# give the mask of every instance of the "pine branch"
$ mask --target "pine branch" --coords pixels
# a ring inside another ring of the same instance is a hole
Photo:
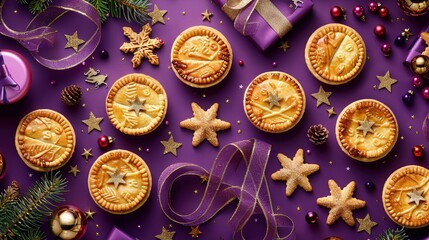
[[[45,174],[42,178],[35,183],[32,187],[24,196],[12,201],[0,208],[0,240],[9,237],[18,236],[18,239],[25,239],[21,237],[36,231],[46,217],[50,216],[52,209],[56,207],[57,204],[63,201],[62,195],[66,190],[67,181],[57,172],[55,173],[51,172]]]
[[[108,0],[110,8],[110,15],[115,18],[120,18],[123,16],[126,21],[131,22],[135,22],[140,24],[144,24],[147,20],[147,10],[149,5],[148,0]]]
[[[30,0],[29,5],[29,9],[32,14],[36,14],[41,12],[47,8],[52,2],[54,0]],[[26,0],[25,2],[27,2]]]
[[[87,0],[90,4],[94,6],[95,10],[96,8],[98,12],[99,13],[101,22],[103,23],[107,20],[107,16],[109,13],[109,9],[108,2],[105,0]]]

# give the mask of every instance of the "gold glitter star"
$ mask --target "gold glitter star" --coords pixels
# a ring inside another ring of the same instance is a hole
[[[365,231],[370,235],[371,235],[371,231],[373,227],[375,227],[378,223],[375,222],[370,219],[370,217],[369,212],[365,217],[364,219],[358,218],[356,218],[359,224],[359,226],[357,232]]]
[[[198,238],[200,234],[201,234],[203,233],[199,230],[199,226],[195,226],[197,227],[191,227],[191,231],[187,234],[191,235],[192,238]]]
[[[272,180],[279,180],[286,181],[286,196],[291,196],[297,187],[300,186],[307,192],[312,191],[312,187],[307,176],[319,170],[319,165],[315,164],[304,164],[303,149],[298,149],[293,159],[292,160],[283,154],[279,153],[277,157],[281,164],[282,168],[276,172],[271,175]]]
[[[85,213],[86,219],[94,219],[94,215],[97,213],[90,210],[92,209],[88,209],[87,213],[86,211]]]
[[[168,141],[160,141],[163,146],[164,146],[164,150],[163,154],[171,153],[175,156],[177,156],[177,148],[181,147],[182,145],[182,143],[175,142],[173,136],[174,135],[170,135],[170,137]]]
[[[88,133],[90,133],[93,129],[97,130],[101,132],[101,129],[99,125],[102,120],[103,122],[103,118],[102,117],[98,118],[92,113],[94,112],[90,112],[89,119],[83,120],[81,121],[88,126]]]
[[[158,22],[165,24],[165,22],[163,16],[169,11],[165,10],[159,10],[158,6],[155,3],[154,8],[154,10],[153,11],[148,13],[148,16],[150,16],[152,20],[152,25],[156,24]]]
[[[167,230],[163,225],[162,228],[162,232],[154,237],[160,240],[172,240],[175,233],[175,231],[171,231],[171,232]]]
[[[68,173],[72,173],[76,178],[77,175],[80,171],[77,166],[77,165],[73,166],[70,166],[70,171],[69,169]]]
[[[378,87],[379,90],[384,88],[388,90],[390,92],[392,92],[392,85],[396,83],[398,81],[395,79],[391,78],[389,69],[384,76],[376,76],[380,82],[379,86]]]
[[[328,115],[330,117],[337,114],[336,113],[334,110],[334,107],[330,107],[332,108],[327,109]]]
[[[278,48],[284,49],[283,50],[285,53],[289,47],[290,48],[289,44],[288,46],[288,41],[283,41],[285,42],[281,42],[280,46]]]
[[[201,182],[202,183],[207,182],[208,181],[208,177],[209,176],[204,175],[200,176]]]
[[[87,162],[88,160],[88,158],[93,156],[92,152],[91,154],[92,148],[88,149],[88,151],[85,147],[84,150],[84,152],[80,155],[83,156],[84,156]]]
[[[75,52],[78,52],[78,48],[81,44],[85,43],[85,41],[81,39],[78,38],[78,33],[76,30],[73,35],[69,35],[65,34],[64,35],[67,40],[67,45],[66,43],[65,48],[73,48]]]
[[[311,94],[313,98],[315,98],[317,101],[317,107],[324,103],[329,106],[330,106],[329,98],[332,93],[333,92],[325,92],[325,91],[321,85],[319,88],[319,91],[316,93]]]
[[[206,20],[210,22],[212,20],[210,19],[213,15],[213,13],[210,13],[206,8],[205,12],[201,13],[202,17],[203,15],[202,20],[204,21]]]
[[[410,39],[408,38],[413,35],[413,34],[410,29],[411,28],[405,28],[402,33],[403,35],[406,39],[406,40]]]

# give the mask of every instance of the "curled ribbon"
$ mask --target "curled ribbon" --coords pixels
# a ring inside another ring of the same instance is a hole
[[[9,102],[7,95],[6,89],[7,87],[11,88],[15,90],[20,90],[20,87],[18,83],[14,80],[10,74],[6,65],[4,62],[3,55],[0,49],[0,99],[3,103],[8,104]]]
[[[171,165],[164,170],[161,174],[158,183],[158,198],[162,210],[169,219],[180,224],[190,226],[202,224],[210,219],[225,206],[233,200],[238,199],[238,205],[230,219],[230,223],[233,225],[235,232],[240,234],[234,234],[234,239],[245,239],[243,233],[243,229],[253,214],[259,214],[263,215],[267,224],[264,239],[293,239],[295,238],[293,221],[285,215],[274,213],[267,181],[265,175],[265,171],[271,148],[270,144],[254,139],[250,139],[229,144],[222,148],[215,160],[210,173],[203,168],[197,165],[189,163],[179,163]],[[196,209],[192,213],[184,215],[179,213],[172,209],[171,189],[175,181],[184,176],[208,176],[208,181],[202,198]],[[241,186],[235,186],[222,181],[227,169],[230,165],[237,166],[241,161],[243,159],[247,169]],[[280,237],[279,232],[280,227],[287,233],[286,236]]]
[[[8,27],[4,20],[2,12],[4,4],[6,0],[1,0],[0,5],[0,34],[7,36],[16,40],[23,46],[29,50],[34,58],[41,64],[51,69],[60,70],[67,69],[75,66],[86,60],[96,49],[101,39],[101,24],[99,15],[96,9],[90,4],[83,0],[59,0],[55,1],[46,9],[34,17],[23,32],[13,30]],[[75,12],[82,15],[90,20],[96,27],[96,29],[92,35],[78,51],[60,59],[51,59],[43,57],[39,53],[39,47],[43,42],[54,43],[57,30],[51,27],[50,26],[69,11]]]

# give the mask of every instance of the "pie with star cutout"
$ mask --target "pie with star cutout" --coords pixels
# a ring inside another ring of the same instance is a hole
[[[332,24],[327,24],[317,29],[309,38],[305,50],[305,58],[306,64],[311,73],[320,81],[328,84],[335,85],[343,84],[348,82],[355,78],[362,70],[366,61],[366,49],[365,44],[361,36],[352,28],[342,24],[334,23]]]
[[[120,149],[110,151],[102,155],[95,161],[90,170],[88,176],[88,186],[90,194],[96,204],[101,208],[108,212],[115,214],[126,214],[134,211],[142,206],[149,197],[152,185],[152,180],[150,171],[144,160],[137,155],[129,151]]]
[[[428,212],[429,196],[428,192],[429,186],[429,169],[416,165],[408,165],[394,171],[387,179],[385,182],[382,193],[382,197],[383,205],[387,215],[397,224],[407,228],[421,228],[429,225],[429,210]]]
[[[155,79],[147,75],[134,73],[134,74],[125,75],[114,83],[108,93],[106,99],[106,108],[107,114],[112,124],[120,131],[129,135],[144,135],[149,133],[156,129],[162,122],[166,114],[168,101],[166,93],[162,85]]]
[[[45,172],[57,169],[66,164],[73,154],[76,143],[76,138],[74,130],[70,122],[62,115],[55,111],[47,109],[39,109],[29,113],[21,119],[21,120],[16,131],[15,142],[16,150],[21,158],[27,166],[37,171]]]
[[[304,91],[300,83],[293,77],[287,73],[276,71],[262,73],[256,77],[248,86],[245,92],[243,101],[245,113],[247,117],[254,126],[263,131],[273,133],[279,133],[287,131],[294,127],[299,122],[303,115],[305,110],[306,102]]]
[[[342,150],[351,158],[364,162],[371,162],[382,158],[390,152],[396,143],[398,136],[398,124],[395,116],[391,109],[381,102],[373,99],[363,99],[354,102],[345,107],[338,117],[335,128],[337,141]]]

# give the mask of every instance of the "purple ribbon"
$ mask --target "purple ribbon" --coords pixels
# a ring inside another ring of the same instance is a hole
[[[426,42],[420,37],[418,37],[412,44],[409,49],[409,52],[404,62],[404,64],[409,65],[414,57],[422,54],[422,53],[425,49],[427,46]],[[428,24],[419,32],[429,32],[429,24]]]
[[[255,139],[250,139],[229,144],[222,148],[215,160],[210,173],[203,168],[197,165],[189,163],[179,163],[171,165],[162,172],[158,181],[158,196],[160,205],[162,210],[169,219],[180,224],[190,226],[202,224],[210,219],[225,206],[233,200],[238,199],[238,205],[230,220],[235,230],[234,239],[244,239],[243,233],[243,229],[253,214],[263,214],[267,225],[264,239],[293,239],[295,238],[293,221],[285,215],[274,213],[267,181],[265,175],[265,171],[271,149],[271,145]],[[203,197],[197,207],[192,213],[184,215],[178,213],[172,209],[171,188],[175,181],[184,176],[208,176],[208,182]],[[223,181],[224,176],[227,168],[237,166],[243,159],[247,170],[241,186],[237,186],[229,184]],[[287,233],[283,238],[279,236],[279,228],[284,228]]]
[[[99,15],[96,9],[90,4],[83,0],[56,0],[46,9],[34,17],[27,27],[25,31],[21,32],[10,29],[4,21],[2,13],[3,6],[6,0],[1,0],[0,5],[0,34],[7,36],[16,40],[23,46],[28,49],[36,60],[41,64],[51,69],[60,70],[71,68],[85,61],[96,49],[101,39],[101,24]],[[72,11],[81,14],[95,24],[96,29],[91,36],[79,50],[77,53],[73,53],[65,57],[58,59],[45,58],[39,54],[39,48],[42,43],[46,42],[52,44],[54,43],[57,30],[51,27],[50,26],[69,11]]]
[[[6,65],[4,62],[3,56],[0,49],[0,97],[1,101],[5,104],[9,103],[7,96],[6,88],[8,87],[12,88],[16,90],[20,90],[20,87],[18,83],[14,80],[10,74]]]

